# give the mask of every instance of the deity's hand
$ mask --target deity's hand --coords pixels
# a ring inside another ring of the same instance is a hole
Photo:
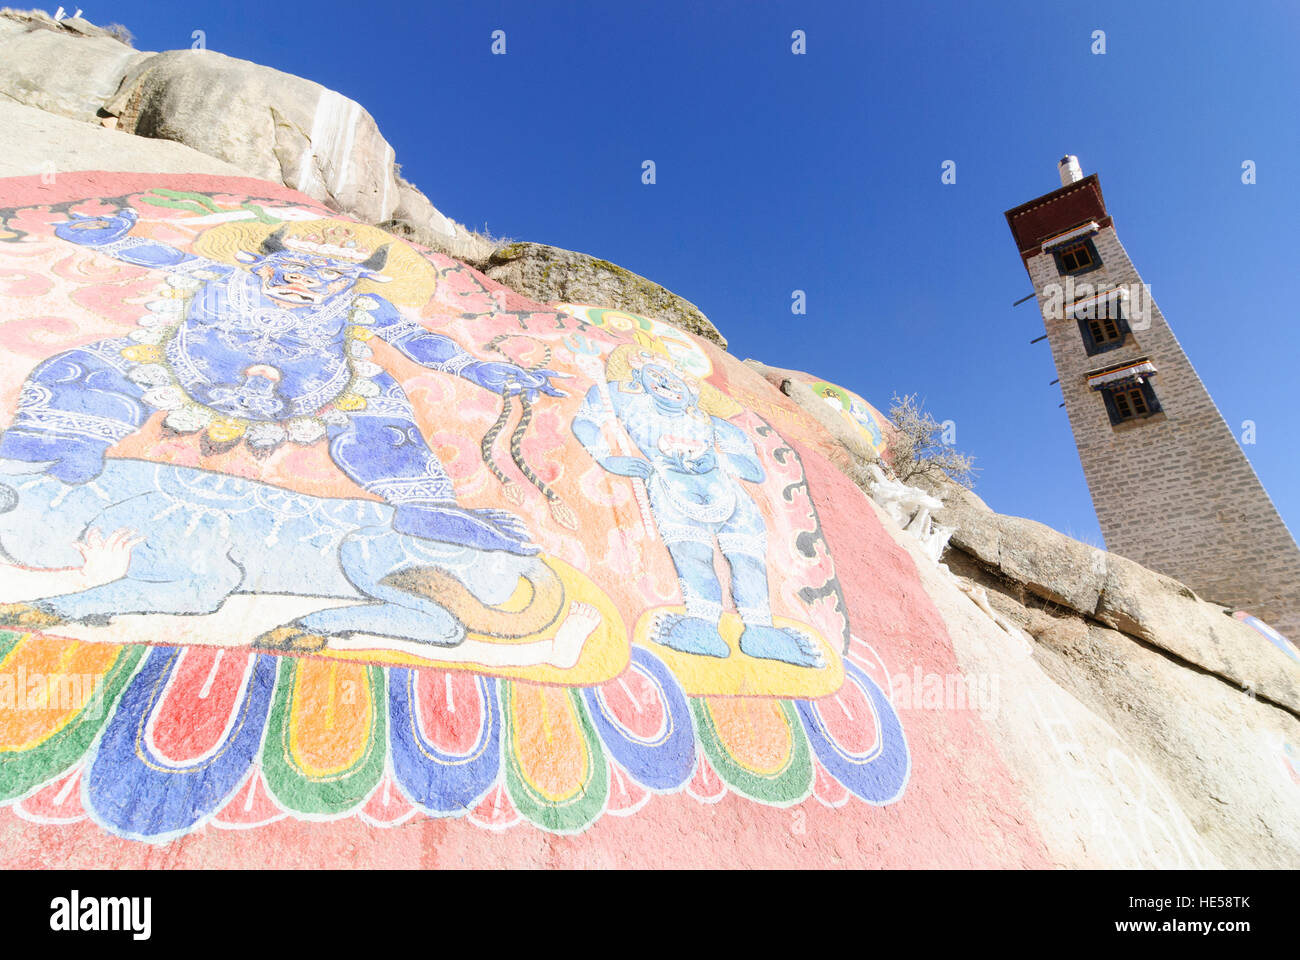
[[[137,212],[129,208],[124,208],[111,215],[99,217],[70,213],[72,219],[55,224],[55,234],[61,239],[82,245],[99,246],[119,240],[128,234],[134,226],[138,218]]]
[[[91,528],[86,533],[83,541],[73,544],[84,560],[80,573],[90,585],[110,583],[127,575],[133,548],[144,540],[132,530],[124,529],[116,530],[106,538],[97,528]]]
[[[717,459],[713,451],[707,450],[696,458],[684,459],[681,468],[683,472],[694,474],[703,474],[711,472],[717,468]]]
[[[513,364],[496,362],[482,362],[475,371],[476,379],[485,387],[501,393],[505,396],[522,394],[530,401],[536,400],[539,393],[557,397],[568,396],[549,382],[551,378],[565,378],[570,375],[546,369],[531,371],[526,370]]]
[[[609,456],[600,461],[603,468],[612,473],[623,476],[644,479],[648,479],[653,471],[653,466],[647,460],[638,457],[620,456]]]

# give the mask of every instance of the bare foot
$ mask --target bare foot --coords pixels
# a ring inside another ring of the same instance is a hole
[[[553,651],[549,661],[552,665],[565,669],[570,669],[576,664],[581,654],[585,642],[602,620],[601,614],[593,605],[575,601],[570,606],[568,615],[559,628],[553,640]]]

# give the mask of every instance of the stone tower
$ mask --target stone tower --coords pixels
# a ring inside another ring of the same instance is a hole
[[[1083,177],[1074,156],[1060,161],[1062,187],[1006,212],[1006,218],[1038,298],[1070,422],[1107,548],[1181,581],[1206,599],[1254,613],[1291,637],[1300,636],[1300,550],[1119,241],[1096,174]]]

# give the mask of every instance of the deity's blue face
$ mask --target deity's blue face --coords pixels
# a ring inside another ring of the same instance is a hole
[[[672,370],[658,364],[650,363],[642,366],[639,373],[641,385],[661,407],[681,410],[692,404],[693,397],[687,384]]]
[[[317,307],[350,290],[358,280],[370,276],[370,272],[358,264],[306,255],[292,251],[278,251],[258,256],[249,262],[248,270],[261,278],[263,294],[288,307]]]

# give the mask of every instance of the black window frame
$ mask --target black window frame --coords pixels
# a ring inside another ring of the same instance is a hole
[[[1131,331],[1123,298],[1118,296],[1108,300],[1099,300],[1092,311],[1096,313],[1101,309],[1115,313],[1116,316],[1083,318],[1075,310],[1075,318],[1087,356],[1092,356],[1120,348],[1128,342]],[[1113,322],[1117,332],[1117,338],[1107,339],[1099,343],[1093,335],[1090,325],[1096,323],[1104,325],[1108,320]]]
[[[1065,243],[1052,250],[1058,272],[1062,275],[1078,276],[1098,269],[1103,265],[1092,238],[1085,237],[1079,240]],[[1063,258],[1065,254],[1081,247],[1086,248],[1091,258],[1091,263],[1083,267],[1067,268]]]
[[[1141,383],[1126,382],[1112,385],[1108,384],[1099,388],[1112,426],[1116,426],[1126,423],[1143,421],[1163,411],[1151,383],[1150,376],[1143,376]],[[1135,391],[1140,393],[1141,399],[1146,408],[1146,412],[1140,413],[1136,412],[1128,399],[1128,395]],[[1127,416],[1121,414],[1121,403],[1116,396],[1122,394],[1125,398],[1122,405],[1131,411]]]

